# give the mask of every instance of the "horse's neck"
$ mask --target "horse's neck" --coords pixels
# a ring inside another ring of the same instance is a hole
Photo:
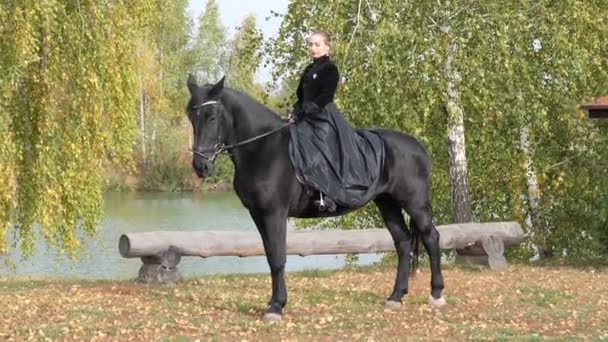
[[[232,125],[233,130],[227,142],[229,144],[237,144],[256,137],[276,129],[286,123],[279,116],[261,104],[251,98],[235,92],[230,92],[229,109],[231,113]],[[233,149],[231,158],[234,164],[236,173],[240,170],[249,170],[253,165],[257,165],[258,160],[266,155],[274,153],[279,141],[283,141],[283,138],[278,138],[279,135],[284,135],[286,130],[283,130]]]
[[[280,118],[269,109],[251,99],[246,98],[239,101],[233,102],[233,123],[234,133],[231,138],[230,144],[237,143],[260,135],[277,128],[284,123]]]
[[[235,122],[234,129],[234,133],[232,137],[232,143],[236,143],[250,139],[256,137],[273,130],[279,127],[283,122],[280,120],[274,120],[249,118],[246,120],[239,120]]]

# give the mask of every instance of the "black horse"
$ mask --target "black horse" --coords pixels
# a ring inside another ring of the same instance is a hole
[[[224,86],[224,78],[214,85],[199,86],[191,75],[187,82],[191,95],[187,108],[187,113],[193,127],[193,167],[199,177],[207,177],[212,171],[215,158],[221,152],[228,151],[235,168],[233,186],[242,203],[249,211],[260,233],[271,272],[272,282],[272,296],[264,316],[265,321],[281,319],[287,296],[285,280],[286,248],[286,222],[288,217],[315,217],[345,214],[349,209],[339,208],[334,212],[320,212],[315,203],[317,193],[298,181],[289,154],[290,135],[287,123],[272,111],[242,92]],[[433,223],[430,193],[430,161],[424,147],[412,137],[392,130],[379,130],[385,145],[385,160],[378,193],[374,200],[394,241],[398,257],[397,273],[393,291],[386,303],[387,307],[400,308],[402,297],[407,293],[412,249],[417,254],[414,242],[420,238],[430,258],[431,270],[431,295],[428,302],[432,305],[442,305],[446,303],[441,295],[444,286],[440,262],[439,235]],[[411,219],[411,232],[407,227],[401,209],[406,210]]]

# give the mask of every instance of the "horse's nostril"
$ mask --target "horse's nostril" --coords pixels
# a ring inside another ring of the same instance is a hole
[[[212,170],[212,165],[207,161],[202,158],[195,156],[193,159],[192,164],[194,169],[196,173],[200,178],[205,177],[209,175],[211,170]]]
[[[193,160],[192,164],[193,168],[197,171],[202,171],[203,169],[203,164],[200,158],[196,158],[196,156]]]

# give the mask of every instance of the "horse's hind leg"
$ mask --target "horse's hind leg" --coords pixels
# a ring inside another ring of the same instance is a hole
[[[387,196],[377,198],[375,202],[390,233],[393,238],[398,257],[398,261],[397,272],[393,291],[387,300],[386,306],[390,308],[395,308],[400,307],[401,299],[408,291],[408,281],[410,268],[411,236],[402,214],[402,208],[397,201]]]
[[[410,216],[412,229],[416,229],[419,233],[423,244],[429,256],[431,267],[431,298],[429,298],[430,305],[440,306],[445,304],[445,300],[442,297],[442,292],[444,285],[441,268],[441,254],[439,243],[439,234],[433,222],[431,204],[427,201],[423,201],[418,205],[412,205],[406,206],[406,210]]]

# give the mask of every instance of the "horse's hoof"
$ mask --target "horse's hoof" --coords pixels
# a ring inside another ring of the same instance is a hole
[[[429,295],[429,300],[428,302],[431,307],[442,307],[446,305],[448,305],[447,304],[446,300],[442,297],[436,299],[431,295]]]
[[[402,303],[398,302],[399,301],[387,300],[384,307],[385,307],[385,309],[393,310],[397,310],[401,308],[402,307]]]
[[[277,322],[282,320],[282,315],[274,313],[265,313],[262,320],[263,320],[264,323],[268,323]]]

